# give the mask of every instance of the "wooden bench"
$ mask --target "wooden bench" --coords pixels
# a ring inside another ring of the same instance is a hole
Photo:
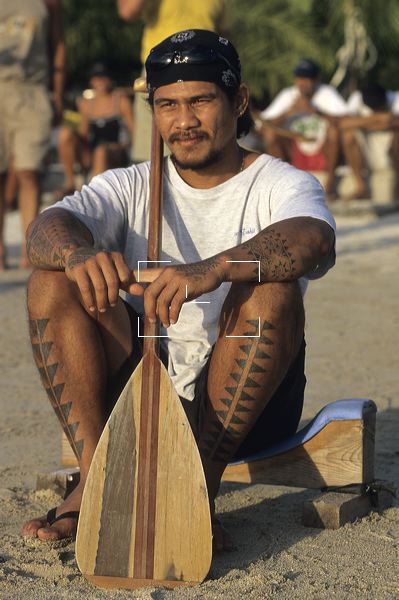
[[[333,402],[324,407],[307,425],[287,440],[237,462],[230,463],[224,472],[223,481],[247,484],[258,483],[316,489],[324,491],[315,500],[305,501],[303,509],[303,525],[316,527],[335,528],[368,514],[373,509],[382,509],[391,506],[395,492],[391,485],[375,482],[374,470],[376,405],[371,399],[352,398]],[[67,495],[79,481],[79,471],[75,457],[66,438],[63,433],[61,456],[61,468],[51,474],[38,474],[37,489],[50,488],[62,495]]]

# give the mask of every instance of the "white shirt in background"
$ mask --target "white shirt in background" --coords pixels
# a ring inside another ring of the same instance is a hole
[[[348,107],[346,102],[333,86],[326,84],[320,84],[317,88],[311,99],[311,105],[317,110],[331,116],[343,116],[348,114]],[[271,120],[279,117],[289,110],[300,95],[299,89],[295,86],[291,86],[282,90],[274,99],[271,103],[261,114],[261,118],[267,120]]]

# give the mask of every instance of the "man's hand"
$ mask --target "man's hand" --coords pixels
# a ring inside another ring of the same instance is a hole
[[[105,312],[108,308],[116,306],[118,300],[120,288],[130,285],[134,288],[134,276],[126,264],[122,254],[118,252],[110,252],[89,247],[80,247],[70,252],[65,261],[65,273],[70,280],[76,283],[79,289],[85,308],[93,313],[96,309],[101,313]]]
[[[139,275],[140,283],[150,283],[145,290],[136,283],[125,286],[125,290],[134,295],[144,295],[144,312],[151,322],[155,322],[157,315],[165,327],[176,323],[179,317],[182,305],[218,288],[224,280],[224,261],[218,258],[211,258],[200,262],[183,265],[170,266],[165,268],[141,269]]]

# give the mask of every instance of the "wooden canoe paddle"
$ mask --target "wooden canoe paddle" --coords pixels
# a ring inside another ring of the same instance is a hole
[[[142,360],[132,374],[107,422],[96,449],[85,486],[80,513],[76,543],[76,559],[83,576],[97,586],[109,588],[132,588],[161,586],[168,587],[199,583],[207,576],[212,558],[212,533],[208,493],[199,452],[186,415],[166,369],[159,358],[159,323],[152,324],[145,318]],[[148,262],[160,261],[162,221],[162,177],[163,147],[161,138],[153,120],[150,184],[150,209],[148,243]]]

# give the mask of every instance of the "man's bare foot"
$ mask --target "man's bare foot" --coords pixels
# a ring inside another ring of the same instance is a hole
[[[227,530],[223,526],[219,520],[213,517],[212,521],[213,539],[213,549],[214,553],[226,552],[230,552],[236,549],[232,538]]]
[[[29,521],[24,524],[21,531],[22,536],[32,538],[36,538],[45,541],[51,541],[74,537],[76,533],[78,518],[74,517],[63,518],[56,521],[51,525],[47,522],[47,516],[43,516]],[[80,483],[56,510],[55,519],[68,512],[79,511],[84,485]]]

